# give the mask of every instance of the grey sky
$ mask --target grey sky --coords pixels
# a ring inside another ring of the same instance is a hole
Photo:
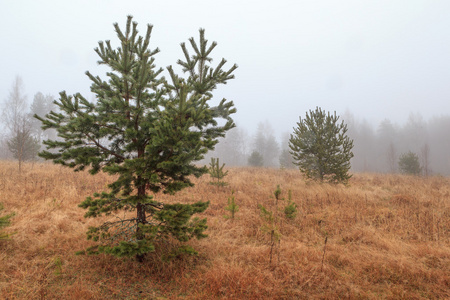
[[[450,1],[361,1],[321,1],[317,0],[305,1],[182,1],[15,1],[1,0],[0,21],[0,101],[6,98],[16,74],[22,76],[30,103],[36,92],[56,95],[64,89],[70,94],[80,92],[91,100],[89,89],[90,83],[84,73],[87,69],[94,74],[103,75],[105,70],[96,66],[97,57],[94,51],[98,41],[110,39],[113,45],[117,45],[112,23],[117,22],[123,27],[127,15],[132,14],[143,34],[147,23],[153,24],[152,45],[161,49],[155,63],[162,67],[175,63],[182,53],[179,44],[192,36],[197,37],[199,27],[205,28],[207,39],[219,42],[214,55],[217,61],[224,56],[230,64],[237,63],[236,79],[216,92],[218,98],[224,97],[234,101],[238,111],[235,118],[238,124],[253,131],[257,122],[268,120],[277,131],[290,131],[300,115],[317,106],[342,114],[348,109],[358,118],[378,123],[385,118],[401,123],[405,122],[410,112],[421,113],[425,119],[450,112]]]

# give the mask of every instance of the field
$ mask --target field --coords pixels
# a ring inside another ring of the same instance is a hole
[[[189,242],[200,254],[189,257],[180,257],[170,261],[161,261],[160,256],[170,250],[170,245],[162,245],[141,264],[132,259],[121,259],[109,256],[78,256],[74,253],[92,244],[84,238],[88,226],[100,223],[102,219],[84,219],[85,211],[77,206],[86,197],[97,191],[103,191],[110,180],[105,174],[95,176],[48,164],[26,164],[19,175],[16,162],[0,162],[0,201],[6,209],[0,214],[17,213],[7,231],[15,233],[9,241],[0,241],[0,299],[339,299],[450,299],[450,179],[443,177],[424,178],[381,174],[354,174],[348,186],[306,182],[297,170],[230,168],[226,180],[229,186],[221,187],[209,185],[209,175],[195,180],[196,185],[173,196],[156,195],[157,200],[175,202],[211,201],[210,206],[203,215],[208,218],[208,238]],[[299,212],[294,219],[286,219],[284,209],[288,200],[279,200],[277,213],[273,193],[279,183],[282,191],[281,197],[287,199],[289,189]],[[271,232],[263,229],[270,224],[261,217],[258,203],[277,214],[277,220],[272,229],[280,231],[280,239],[271,247]],[[230,214],[225,208],[233,190],[239,210],[234,219],[229,218]]]

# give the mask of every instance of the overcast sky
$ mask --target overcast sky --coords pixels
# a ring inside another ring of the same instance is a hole
[[[258,122],[268,120],[278,132],[289,131],[306,111],[318,107],[341,114],[348,110],[358,118],[364,118],[376,125],[385,118],[401,124],[405,122],[410,112],[419,113],[426,119],[450,112],[450,1],[415,0],[393,1],[298,0],[256,1],[195,1],[129,1],[42,1],[0,0],[0,101],[6,100],[15,76],[20,75],[23,79],[29,103],[36,92],[57,95],[64,89],[70,94],[80,92],[91,100],[90,82],[84,73],[87,69],[97,75],[103,75],[105,70],[96,66],[97,56],[93,50],[99,41],[110,39],[114,46],[118,46],[112,24],[116,22],[123,27],[130,13],[139,24],[140,32],[144,34],[147,22],[154,25],[151,43],[162,51],[156,58],[156,64],[161,67],[172,65],[183,56],[179,44],[192,36],[198,37],[198,28],[206,28],[206,38],[219,42],[213,55],[217,63],[222,57],[240,66],[235,73],[236,78],[217,90],[216,95],[234,101],[239,112],[234,116],[237,123],[252,132]]]

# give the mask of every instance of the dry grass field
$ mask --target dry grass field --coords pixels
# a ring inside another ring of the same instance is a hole
[[[103,220],[83,218],[85,211],[77,206],[86,197],[97,191],[104,190],[109,180],[107,175],[93,176],[50,164],[25,164],[22,174],[18,173],[17,164],[13,162],[0,162],[0,200],[5,208],[2,215],[13,211],[16,215],[7,231],[15,233],[10,241],[0,241],[0,299],[450,299],[450,179],[442,177],[420,178],[395,175],[371,174],[354,174],[349,186],[307,183],[296,170],[230,168],[226,180],[229,186],[221,187],[209,185],[209,175],[195,180],[196,186],[172,196],[156,195],[157,200],[179,202],[210,201],[210,207],[203,215],[208,218],[208,238],[189,242],[200,254],[194,257],[182,257],[169,262],[159,260],[160,255],[170,250],[168,245],[161,245],[142,265],[131,259],[121,259],[109,256],[76,256],[75,252],[92,244],[84,238],[87,227]],[[273,193],[279,183],[282,190],[282,197],[288,199],[288,190],[292,190],[292,200],[298,205],[298,215],[292,220],[285,218],[283,209],[287,201],[278,202],[277,227],[281,235],[273,250],[273,257],[270,263],[270,236],[264,229],[258,203],[275,212],[275,200]],[[233,190],[239,210],[234,220],[223,216],[231,214],[225,208]]]

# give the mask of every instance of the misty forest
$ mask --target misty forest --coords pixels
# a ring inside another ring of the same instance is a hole
[[[425,120],[420,113],[411,112],[406,123],[399,124],[387,119],[378,124],[371,124],[362,116],[355,115],[350,111],[345,111],[339,116],[348,126],[348,136],[354,140],[353,152],[354,156],[351,160],[351,172],[401,173],[399,166],[399,159],[401,155],[410,152],[416,154],[419,160],[422,175],[450,175],[450,140],[448,136],[450,129],[450,116],[444,113]],[[55,96],[37,91],[31,99],[26,96],[25,84],[19,75],[12,81],[9,93],[3,96],[2,115],[2,130],[0,146],[1,159],[16,159],[20,161],[39,161],[37,154],[41,149],[43,140],[49,138],[55,138],[57,133],[53,130],[42,130],[40,121],[34,118],[34,114],[43,117],[52,110],[57,108],[53,103]],[[251,166],[249,159],[253,152],[258,152],[262,157],[262,167],[277,168],[295,168],[290,152],[288,143],[293,130],[289,127],[283,132],[275,132],[269,120],[260,120],[255,133],[238,125],[229,131],[225,138],[221,138],[214,151],[210,151],[199,164],[207,165],[211,157],[219,157],[227,166]],[[22,150],[16,143],[19,138],[24,139]],[[306,112],[298,112],[300,117]]]
[[[349,110],[339,116],[348,125],[348,136],[354,140],[353,152],[354,156],[351,160],[351,172],[402,173],[398,165],[400,156],[404,153],[413,152],[418,156],[422,170],[422,175],[450,175],[450,142],[448,135],[450,128],[450,116],[446,115],[436,116],[428,120],[424,120],[420,113],[411,113],[406,124],[398,124],[386,119],[379,124],[371,124],[366,121],[363,116],[355,116]],[[278,168],[278,167],[293,168],[289,151],[288,141],[292,130],[281,133],[274,132],[269,120],[259,122],[256,132],[249,132],[245,129],[238,126],[230,131],[225,138],[220,141],[214,152],[207,154],[216,157],[221,157],[225,163],[235,166],[248,166],[248,158],[253,151],[258,151],[263,156],[264,166]],[[304,112],[298,112],[303,117]]]

